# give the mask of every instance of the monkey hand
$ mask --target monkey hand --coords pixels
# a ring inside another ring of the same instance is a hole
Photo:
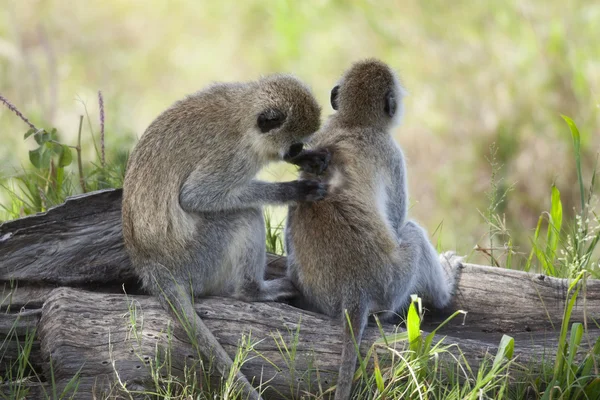
[[[322,175],[327,168],[331,159],[331,154],[328,149],[324,148],[323,149],[313,150],[305,150],[293,157],[284,157],[284,161],[299,166],[301,171],[311,174],[318,175]]]
[[[329,185],[325,183],[319,181],[313,180],[301,180],[297,181],[298,195],[298,201],[305,202],[313,202],[321,200],[325,198],[328,192]]]

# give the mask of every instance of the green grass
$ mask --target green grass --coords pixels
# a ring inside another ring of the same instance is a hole
[[[377,318],[381,336],[360,360],[355,376],[355,397],[362,399],[467,399],[513,399],[536,398],[573,400],[596,399],[600,392],[600,337],[592,343],[586,333],[588,322],[571,324],[570,317],[576,302],[585,301],[585,284],[590,274],[583,269],[570,283],[559,335],[558,347],[547,351],[555,353],[555,362],[529,371],[514,358],[515,339],[506,335],[499,341],[497,354],[487,354],[476,371],[469,363],[458,346],[447,344],[443,338],[434,343],[434,337],[447,322],[461,315],[463,311],[457,311],[431,333],[424,335],[421,329],[423,310],[420,299],[414,295],[405,319],[406,330],[392,335],[385,334]],[[199,354],[187,363],[183,371],[174,368],[172,356],[173,330],[170,326],[159,335],[153,358],[142,352],[143,340],[152,340],[143,335],[144,327],[143,313],[134,298],[126,297],[129,311],[126,323],[132,348],[147,370],[149,378],[143,391],[131,389],[119,376],[115,367],[116,382],[108,392],[98,393],[99,399],[117,395],[132,399],[140,395],[153,399],[237,399],[238,395],[234,374],[248,359],[258,357],[267,364],[272,362],[257,350],[251,335],[240,338],[232,373],[215,386],[209,386],[210,363],[201,363]],[[7,399],[26,399],[27,382],[39,380],[29,360],[35,331],[27,332],[24,341],[20,342],[14,330],[9,333],[0,347],[0,355],[8,342],[16,342],[19,347],[19,356],[11,362],[6,376],[2,377]],[[300,372],[296,366],[299,356],[297,346],[302,334],[302,321],[298,321],[297,328],[286,333],[273,332],[271,339],[284,360],[286,372],[290,374],[290,392],[299,390],[294,386]],[[49,381],[50,391],[45,398],[50,399],[68,398],[77,391],[78,376],[74,376],[66,389],[58,394],[53,378]],[[319,370],[310,363],[300,378],[309,382],[313,376],[319,381]],[[575,355],[583,344],[588,344],[590,349],[580,363],[575,360]],[[321,382],[310,390],[326,395]],[[268,227],[271,235],[280,235]],[[262,389],[269,385],[263,382]]]
[[[282,0],[273,6],[249,0],[231,10],[226,3],[183,3],[170,9],[176,22],[165,21],[162,8],[143,5],[145,11],[110,0],[89,17],[87,11],[58,2],[46,7],[26,4],[18,9],[0,9],[2,21],[20,21],[18,30],[1,23],[2,47],[0,93],[18,100],[27,114],[0,114],[4,176],[0,180],[0,221],[45,211],[71,195],[122,185],[128,150],[150,120],[170,102],[214,79],[249,79],[267,71],[294,71],[311,84],[321,104],[327,105],[329,89],[350,61],[375,54],[398,67],[410,91],[406,122],[396,137],[407,153],[412,197],[420,201],[410,212],[435,230],[437,248],[472,249],[469,261],[572,279],[554,362],[527,381],[515,378],[520,367],[512,357],[514,340],[504,336],[495,357],[490,357],[476,373],[457,348],[421,335],[418,302],[412,304],[407,317],[408,332],[380,339],[358,367],[359,393],[366,399],[473,399],[522,398],[528,393],[544,399],[593,399],[599,392],[600,339],[591,344],[588,356],[579,364],[572,358],[585,339],[587,324],[569,323],[572,306],[585,295],[585,279],[600,278],[600,223],[596,182],[598,137],[597,96],[600,86],[597,64],[600,7],[589,2],[540,2],[479,4],[406,2],[401,13],[388,2],[374,7],[366,0],[359,0],[349,6],[335,0],[313,6]],[[217,387],[201,386],[196,364],[177,377],[173,372],[169,345],[147,364],[152,387],[147,393],[155,398],[188,399],[236,396],[231,375]],[[29,360],[35,331],[19,337],[13,330],[3,340],[0,355],[5,353],[7,342],[16,342],[20,352],[2,379],[2,398],[24,398],[27,382],[38,380]],[[282,210],[267,209],[267,250],[282,255]],[[281,334],[273,338],[292,375],[296,373],[298,330],[288,344]],[[72,51],[53,58],[53,44],[34,39],[30,25],[71,46]],[[236,359],[236,369],[249,357],[259,357],[250,338],[242,339]],[[138,310],[130,304],[130,330],[137,341],[143,325]],[[90,108],[98,87],[107,87],[109,101]],[[435,173],[430,161],[443,159],[450,167]],[[124,382],[117,382],[113,390],[134,396]],[[51,381],[47,398],[63,398]],[[22,46],[26,67],[11,54]],[[107,61],[111,60],[110,81],[102,80]],[[78,32],[101,32],[101,36],[71,34],[66,25]],[[267,51],[256,52],[247,42],[264,44]],[[61,94],[51,91],[60,82],[51,70],[60,72]],[[46,28],[27,22],[32,16],[45,23]],[[436,195],[427,192],[423,180],[431,183]],[[225,33],[222,29],[223,19],[233,21]],[[218,34],[220,41],[197,41]],[[156,28],[136,34],[146,23]],[[84,100],[73,102],[74,93],[82,93]],[[201,30],[190,36],[183,26]],[[164,340],[169,344],[172,332],[165,332]],[[52,115],[52,104],[57,108],[59,119]],[[348,46],[348,37],[361,39]],[[572,116],[560,118],[557,109]],[[133,109],[140,97],[143,101],[139,109]],[[77,375],[69,388],[77,389]],[[444,361],[455,360],[452,370]],[[206,53],[215,61],[206,64]],[[487,184],[486,196],[478,195]]]
[[[122,187],[128,155],[125,151],[115,155],[113,162],[105,163],[105,135],[103,131],[103,118],[99,122],[101,132],[97,144],[93,134],[92,123],[86,110],[87,122],[90,128],[94,158],[84,161],[82,154],[84,150],[81,139],[84,120],[84,115],[79,116],[78,131],[78,140],[76,145],[68,145],[61,142],[59,132],[54,128],[36,128],[5,98],[0,96],[0,102],[12,110],[25,122],[32,126],[24,135],[25,141],[34,139],[37,148],[29,152],[29,166],[25,167],[18,173],[0,182],[0,187],[9,200],[6,204],[0,204],[0,220],[9,220],[41,212],[64,202],[68,196],[108,188]],[[99,104],[101,116],[103,114],[103,99]],[[76,168],[69,168],[72,164],[76,164]]]

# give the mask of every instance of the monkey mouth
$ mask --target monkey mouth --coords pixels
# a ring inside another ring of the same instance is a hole
[[[286,161],[290,160],[296,157],[302,152],[303,148],[303,143],[293,143],[289,148],[287,152],[284,154],[283,159]]]

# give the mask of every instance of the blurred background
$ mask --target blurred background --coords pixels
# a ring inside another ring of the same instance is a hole
[[[540,214],[549,209],[552,183],[560,190],[565,216],[573,217],[580,201],[571,134],[561,114],[571,117],[581,130],[583,182],[590,182],[600,144],[600,2],[574,0],[567,2],[556,0],[489,2],[457,1],[293,1],[212,1],[108,0],[91,2],[51,0],[0,0],[0,92],[38,127],[55,128],[61,143],[76,145],[80,114],[84,116],[82,140],[83,158],[88,165],[97,162],[99,123],[98,91],[102,91],[105,111],[106,164],[120,165],[150,122],[174,101],[215,81],[250,80],[271,72],[291,72],[310,85],[323,108],[323,118],[330,114],[329,91],[341,74],[354,61],[367,57],[378,57],[396,69],[408,91],[403,124],[393,133],[406,154],[411,200],[410,216],[426,226],[435,244],[473,256],[470,261],[486,262],[485,251],[472,251],[477,246],[503,248],[509,242],[516,256],[526,255]],[[32,138],[22,138],[29,126],[0,104],[1,204],[11,203],[12,178],[31,167],[27,153],[38,146]],[[260,174],[270,180],[293,179],[294,170],[277,163]],[[273,209],[273,222],[283,220],[284,209]],[[15,216],[6,211],[4,220]]]

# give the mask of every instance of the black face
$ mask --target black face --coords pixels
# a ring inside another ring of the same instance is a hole
[[[337,100],[339,91],[339,85],[337,85],[331,90],[330,99],[331,105],[334,110],[338,110],[338,104]]]
[[[290,147],[288,151],[284,156],[284,160],[287,160],[292,159],[296,157],[302,152],[303,148],[303,143],[295,143],[290,146]]]
[[[390,117],[394,116],[396,111],[397,105],[394,93],[391,90],[386,93],[385,100],[384,110]]]
[[[257,120],[257,124],[262,133],[267,133],[273,129],[278,128],[283,125],[286,119],[285,114],[281,111],[277,109],[267,109],[259,114]]]

